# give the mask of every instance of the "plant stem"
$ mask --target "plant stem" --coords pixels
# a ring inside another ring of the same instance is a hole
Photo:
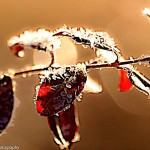
[[[27,75],[31,73],[33,74],[31,75],[35,74],[39,74],[40,72],[45,70],[49,68],[47,67],[43,68],[41,68],[29,70],[18,72],[17,71],[14,75],[15,77],[20,76],[24,74],[25,75]]]
[[[118,61],[111,63],[94,64],[86,65],[86,69],[89,70],[93,69],[108,68],[118,68],[123,65],[135,64],[138,63],[148,61],[150,62],[150,56],[146,56],[148,57],[134,59],[132,60],[125,60],[120,62]],[[23,75],[29,75],[31,72],[32,76],[34,74],[39,74],[41,71],[48,70],[49,67],[44,67],[46,68],[41,68],[28,70],[24,71],[18,72],[15,73],[14,76],[15,77]],[[58,67],[52,67],[55,68],[60,68]]]
[[[139,63],[149,61],[150,63],[150,56],[147,57],[134,59],[132,60],[127,60],[119,62],[120,61],[118,61],[111,63],[96,64],[87,65],[86,68],[87,69],[94,69],[107,68],[111,68],[109,67],[113,68],[111,67],[117,68],[123,65],[126,65]]]

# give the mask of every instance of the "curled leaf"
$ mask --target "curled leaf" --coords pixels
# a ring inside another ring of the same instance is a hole
[[[55,137],[55,141],[60,147],[62,149],[66,148],[71,149],[71,148],[73,145],[73,143],[79,141],[80,137],[78,131],[79,122],[76,107],[75,109],[75,104],[71,104],[69,109],[66,110],[59,113],[59,116],[49,116],[48,118],[48,122],[51,129]]]

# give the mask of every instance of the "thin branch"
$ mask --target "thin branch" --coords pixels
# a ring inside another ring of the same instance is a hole
[[[93,65],[95,64],[87,65],[86,68],[89,69],[97,69],[104,68],[108,68],[112,67],[110,68],[114,67],[117,68],[123,65],[135,64],[144,62],[148,62],[146,61],[150,62],[150,56],[146,56],[148,57],[133,59],[134,60],[130,60],[120,61],[122,62],[117,61],[112,63],[107,63],[97,64]]]
[[[28,70],[19,72],[16,72],[14,75],[14,77],[17,77],[23,75],[29,75],[31,72],[32,75],[37,74],[38,74],[42,71],[46,70],[50,67],[44,67],[46,68],[41,68]]]
[[[86,65],[86,69],[89,71],[92,69],[108,68],[119,68],[119,67],[124,65],[135,64],[143,62],[148,62],[146,61],[150,62],[150,56],[146,56],[148,57],[133,59],[134,60],[130,60],[120,61],[122,62],[117,61],[112,63],[108,63],[94,64],[97,62],[95,62],[91,64]],[[29,74],[33,75],[35,74],[39,74],[41,71],[48,70],[49,67],[43,67],[45,68],[41,68],[28,70],[23,71],[14,73],[14,77],[17,77],[23,75],[28,76]],[[61,68],[59,67],[51,67],[54,68]]]

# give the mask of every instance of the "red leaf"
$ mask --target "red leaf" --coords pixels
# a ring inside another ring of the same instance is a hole
[[[48,117],[48,121],[49,125],[55,136],[55,141],[61,146],[59,147],[68,148],[70,149],[73,145],[73,142],[77,142],[79,140],[78,129],[78,123],[77,112],[73,103],[68,110],[60,112],[59,116],[50,116]],[[55,126],[57,125],[58,127]],[[57,137],[57,141],[56,139]],[[59,144],[58,142],[59,140]]]
[[[12,87],[12,81],[10,77],[6,76],[5,76],[1,79],[0,80],[0,132],[1,132],[5,129],[9,122],[11,118],[12,114],[12,113],[14,102],[13,92]]]
[[[128,75],[126,71],[124,70],[119,70],[120,79],[119,84],[119,91],[123,92],[127,92],[127,91],[131,90],[131,89],[133,86],[129,78],[128,79]]]
[[[71,104],[75,99],[81,92],[83,89],[87,78],[86,73],[86,71],[82,69],[77,66],[72,66],[70,67],[63,67],[55,69],[49,73],[48,77],[45,77],[40,84],[37,89],[36,103],[36,107],[37,111],[40,115],[49,116],[51,116],[61,111],[66,107]]]

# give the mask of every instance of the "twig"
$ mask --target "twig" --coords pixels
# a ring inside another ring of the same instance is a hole
[[[148,61],[150,62],[150,56],[146,56],[148,57],[133,59],[134,60],[130,60],[120,61],[122,62],[117,61],[112,63],[106,63],[98,64],[94,64],[86,65],[86,69],[89,71],[92,69],[108,68],[118,68],[123,65],[126,65],[139,63],[143,62]],[[48,70],[49,67],[44,67],[46,68],[41,68],[28,70],[19,72],[16,72],[14,75],[14,77],[17,77],[23,75],[28,76],[29,74],[33,75],[34,74],[39,74],[41,71]],[[50,67],[53,68],[61,68],[59,67]]]
[[[131,60],[127,60],[120,62],[118,61],[111,63],[96,64],[94,65],[95,64],[90,65],[87,65],[86,68],[89,69],[94,69],[107,68],[111,67],[112,68],[113,67],[118,68],[119,66],[133,64],[144,62],[149,61],[150,63],[150,56],[143,58],[139,58]]]

